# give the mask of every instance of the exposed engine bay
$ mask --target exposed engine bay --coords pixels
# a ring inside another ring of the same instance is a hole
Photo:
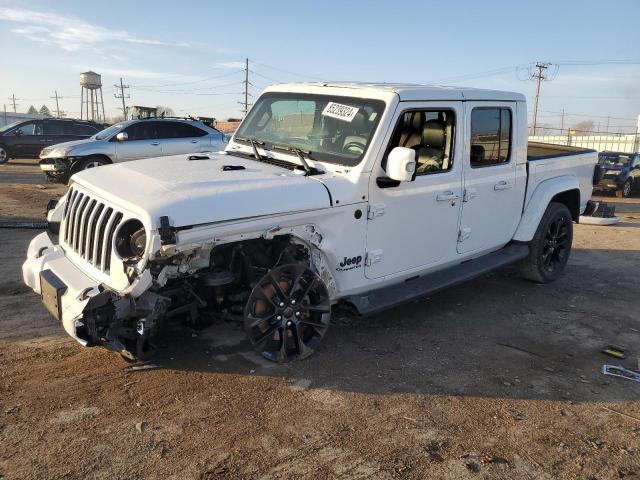
[[[250,342],[265,358],[280,362],[306,357],[312,353],[328,328],[331,306],[327,289],[314,269],[309,248],[290,235],[281,235],[268,240],[261,238],[203,248],[170,256],[157,256],[148,263],[154,284],[138,298],[120,297],[107,289],[90,299],[83,313],[83,326],[77,329],[77,334],[91,345],[101,345],[119,352],[129,359],[146,359],[154,353],[154,339],[165,322],[176,320],[195,328],[202,328],[217,319],[243,321]]]

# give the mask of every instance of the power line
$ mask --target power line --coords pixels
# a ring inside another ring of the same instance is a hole
[[[541,82],[547,78],[543,72],[544,72],[549,68],[550,64],[548,63],[536,62],[535,67],[538,71],[531,75],[531,79],[536,79],[536,91],[534,104],[533,119],[533,135],[536,135],[537,120],[539,99]]]
[[[213,76],[198,80],[192,81],[173,83],[169,84],[155,85],[130,85],[137,88],[145,87],[156,88],[170,87],[175,86],[188,85],[205,82],[210,80],[227,77],[228,76],[235,75],[244,71],[244,69],[239,69],[224,74]]]
[[[309,78],[321,81],[327,80],[315,75],[306,74],[289,70],[274,66],[263,63],[256,62],[254,61],[253,63],[273,70],[304,78]]]
[[[127,115],[127,109],[125,99],[129,99],[130,95],[124,93],[125,89],[129,89],[131,87],[128,85],[124,85],[123,82],[122,77],[120,77],[120,85],[114,84],[115,89],[119,89],[120,93],[114,93],[114,97],[122,99],[122,107],[123,115],[126,121]]]
[[[48,98],[54,99],[55,97],[56,105],[57,117],[60,118],[61,118],[61,114],[59,106],[59,99],[61,99],[64,97],[59,97],[57,91],[58,90],[54,91],[55,95],[54,97],[50,97]]]
[[[17,113],[17,106],[16,101],[21,99],[16,99],[15,94],[11,94],[13,95],[8,99],[12,102],[13,108],[14,113]]]

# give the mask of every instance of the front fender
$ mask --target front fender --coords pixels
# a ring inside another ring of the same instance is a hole
[[[526,205],[518,227],[514,235],[513,240],[525,242],[531,241],[543,216],[546,209],[553,197],[560,193],[572,190],[579,190],[580,186],[578,180],[575,176],[567,175],[546,180],[537,185],[529,201]]]

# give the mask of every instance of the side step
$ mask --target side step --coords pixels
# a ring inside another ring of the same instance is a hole
[[[465,262],[447,269],[438,271],[394,285],[376,290],[360,295],[347,296],[343,300],[353,305],[361,315],[372,314],[412,300],[416,298],[469,280],[527,257],[529,253],[529,246],[525,244],[510,244],[502,249],[479,258]]]

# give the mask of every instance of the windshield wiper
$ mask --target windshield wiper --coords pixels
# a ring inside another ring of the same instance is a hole
[[[320,170],[316,168],[309,165],[305,156],[310,158],[311,152],[296,147],[290,146],[286,146],[274,145],[271,147],[275,150],[280,150],[296,154],[300,160],[305,171],[306,176],[315,174],[324,173]]]
[[[250,144],[253,150],[254,156],[255,158],[259,160],[263,160],[263,158],[258,151],[257,146],[257,145],[264,146],[265,142],[251,138],[236,137],[236,140],[242,141]]]

